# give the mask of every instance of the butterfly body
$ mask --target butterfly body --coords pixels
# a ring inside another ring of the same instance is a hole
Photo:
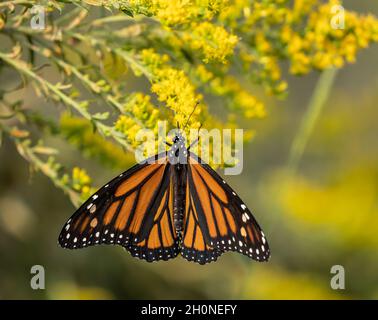
[[[98,244],[117,244],[122,246],[134,256],[148,261],[167,260],[181,254],[185,259],[203,264],[214,261],[226,251],[236,251],[258,261],[267,261],[270,255],[269,247],[264,234],[251,213],[239,197],[219,175],[186,147],[184,138],[178,132],[168,152],[157,155],[119,175],[103,187],[84,203],[65,224],[58,239],[59,244],[64,248],[75,249]]]
[[[185,206],[186,183],[187,167],[189,153],[185,145],[185,140],[179,132],[173,140],[173,144],[168,152],[168,160],[173,167],[171,177],[173,192],[173,221],[176,233],[180,238],[183,227],[183,225]]]
[[[186,198],[185,200],[186,188],[186,180],[185,178],[187,170],[186,166],[182,164],[175,164],[172,173],[172,183],[173,183],[172,187],[174,192],[173,203],[173,220],[175,229],[177,234],[180,235],[183,229],[183,225],[185,209],[185,204]]]

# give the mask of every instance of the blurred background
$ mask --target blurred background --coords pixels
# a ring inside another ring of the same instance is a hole
[[[75,210],[66,195],[54,187],[50,180],[40,173],[31,172],[27,164],[16,151],[13,143],[5,138],[0,149],[0,299],[248,299],[378,299],[378,130],[377,126],[378,112],[378,46],[374,46],[361,52],[355,64],[347,66],[338,72],[333,88],[310,138],[296,172],[288,170],[288,160],[291,147],[319,77],[316,71],[301,79],[285,73],[289,86],[289,95],[285,101],[264,97],[268,115],[264,120],[252,123],[257,132],[252,142],[244,146],[244,170],[242,175],[226,178],[252,211],[264,230],[270,244],[272,256],[268,263],[258,263],[235,253],[225,253],[217,262],[203,266],[188,262],[180,257],[170,261],[150,264],[132,257],[119,246],[103,246],[74,251],[64,250],[57,245],[57,238],[63,224]],[[64,164],[85,166],[96,185],[102,185],[121,170],[105,168],[99,163],[80,157],[75,149],[56,141],[56,147],[60,149]],[[30,270],[33,265],[43,265],[46,273],[46,290],[32,290],[30,286]],[[333,290],[330,286],[331,275],[330,270],[333,265],[342,265],[345,269],[345,290]],[[370,12],[378,16],[378,4],[371,1],[345,1],[346,7],[360,12]],[[49,108],[49,103],[39,98],[28,88],[17,92],[32,106],[38,104],[39,109]],[[0,82],[13,82],[2,72]],[[133,163],[129,156],[125,162],[125,168]]]

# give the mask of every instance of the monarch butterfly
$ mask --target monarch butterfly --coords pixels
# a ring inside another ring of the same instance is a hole
[[[237,251],[257,261],[267,261],[271,253],[264,234],[250,211],[229,185],[212,169],[186,147],[184,139],[179,129],[172,144],[167,143],[171,147],[168,153],[161,153],[133,167],[115,178],[101,188],[84,203],[63,226],[58,242],[63,248],[76,249],[99,244],[117,244],[122,246],[134,256],[147,261],[168,260],[181,254],[185,259],[203,264],[214,261],[226,251]]]

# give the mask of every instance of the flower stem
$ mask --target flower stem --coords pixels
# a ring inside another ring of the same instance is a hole
[[[298,131],[295,136],[293,141],[291,147],[288,163],[289,170],[293,173],[295,173],[303,155],[307,144],[317,122],[329,96],[337,74],[337,68],[331,68],[322,72],[318,81],[303,118]]]

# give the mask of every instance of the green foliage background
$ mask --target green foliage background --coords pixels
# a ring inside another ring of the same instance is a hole
[[[326,299],[377,298],[378,167],[376,90],[378,86],[376,57],[378,52],[374,42],[378,41],[377,5],[371,1],[343,1],[347,10],[345,31],[330,29],[330,7],[339,1],[178,1],[40,1],[26,0],[0,2],[0,298],[56,299],[75,298],[202,298],[283,299],[319,298]],[[224,254],[217,263],[204,266],[195,265],[180,258],[171,261],[152,264],[133,259],[119,247],[99,247],[76,251],[67,251],[57,247],[56,240],[62,225],[74,210],[66,195],[77,205],[97,187],[134,163],[135,132],[142,127],[156,130],[157,119],[168,119],[173,128],[177,121],[184,123],[197,100],[201,103],[189,125],[196,129],[202,122],[206,128],[243,127],[247,131],[243,175],[227,178],[252,210],[270,240],[272,259],[268,264],[259,264],[232,253]],[[47,28],[38,32],[30,28],[30,7],[36,3],[48,6]],[[33,291],[30,287],[30,267],[36,263],[46,267],[46,291]],[[342,264],[346,270],[346,291],[334,291],[329,287],[331,265]],[[371,48],[358,52],[371,44]]]

